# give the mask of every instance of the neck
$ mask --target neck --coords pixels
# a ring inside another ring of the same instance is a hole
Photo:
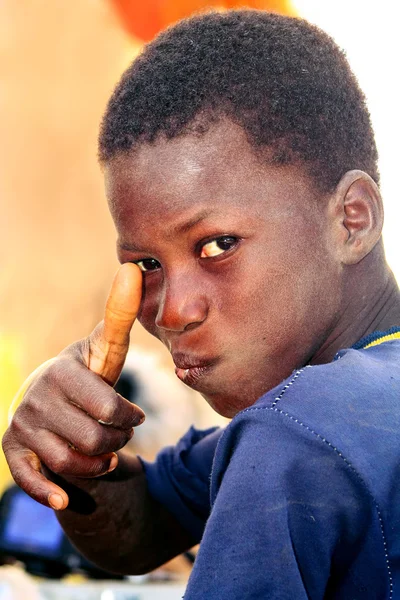
[[[385,262],[382,244],[358,264],[350,267],[344,278],[342,306],[331,330],[325,341],[315,353],[310,361],[311,364],[329,363],[340,349],[350,347],[366,335],[379,331],[384,331],[400,325],[400,292],[394,276]]]

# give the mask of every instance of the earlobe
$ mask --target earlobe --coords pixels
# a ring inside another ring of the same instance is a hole
[[[346,173],[338,184],[336,192],[337,198],[341,203],[342,225],[346,234],[341,249],[341,259],[343,264],[355,264],[361,261],[374,247],[380,239],[383,225],[383,204],[378,186],[369,175],[362,171],[354,170]]]

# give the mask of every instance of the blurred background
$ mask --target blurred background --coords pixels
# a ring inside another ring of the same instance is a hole
[[[1,212],[0,265],[0,434],[5,430],[9,405],[20,384],[35,367],[73,341],[88,334],[102,316],[104,303],[117,263],[115,256],[115,234],[104,196],[102,177],[96,158],[96,144],[99,122],[109,96],[121,73],[145,43],[167,25],[204,7],[225,8],[244,6],[245,2],[188,0],[51,0],[2,0],[0,4],[0,200]],[[388,260],[400,278],[400,263],[397,222],[400,215],[397,190],[399,122],[398,116],[399,46],[395,1],[329,0],[250,1],[248,6],[303,16],[329,32],[345,50],[367,96],[377,137],[386,213],[385,237]],[[194,420],[200,428],[219,422],[204,402],[170,375],[169,356],[136,324],[132,337],[134,348],[130,364],[143,366],[142,373],[152,374],[156,363],[163,371],[159,390],[172,383],[164,410],[168,424],[166,439],[152,433],[147,455],[152,455],[163,443],[172,443]],[[0,463],[0,492],[10,479],[2,453]],[[177,424],[172,418],[178,403],[182,418]],[[154,388],[152,398],[158,397]]]

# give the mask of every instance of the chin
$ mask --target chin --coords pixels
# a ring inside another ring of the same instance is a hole
[[[212,394],[201,393],[202,396],[216,413],[225,418],[230,419],[234,418],[236,414],[247,408],[253,404],[256,400],[250,403],[243,402],[243,399],[236,399],[233,400],[232,396],[226,397],[225,395],[221,397],[220,395],[216,394]]]

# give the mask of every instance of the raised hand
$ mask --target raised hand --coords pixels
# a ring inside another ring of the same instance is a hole
[[[89,478],[99,476],[114,470],[118,463],[117,451],[122,448],[133,435],[133,427],[144,421],[144,413],[140,408],[117,394],[113,388],[121,372],[129,346],[129,335],[140,305],[142,281],[140,269],[135,265],[128,262],[120,268],[115,277],[107,303],[104,319],[94,330],[89,337],[68,347],[33,379],[22,399],[3,438],[3,449],[13,476],[17,484],[36,500],[55,509],[64,509],[68,504],[68,496],[63,489],[45,477],[40,469],[42,464],[59,476]]]

